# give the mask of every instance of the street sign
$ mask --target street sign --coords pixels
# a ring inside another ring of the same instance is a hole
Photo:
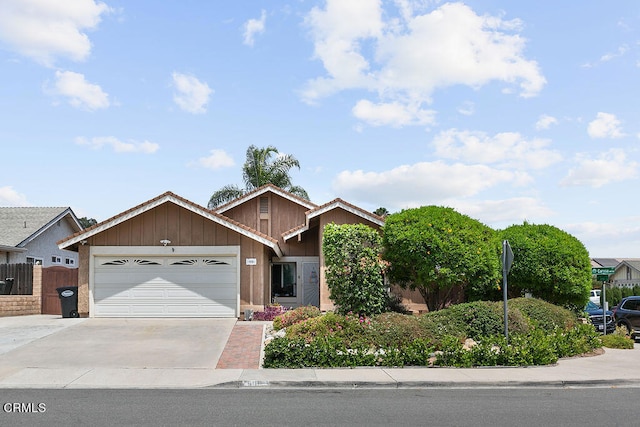
[[[514,256],[512,250],[508,241],[504,239],[503,244],[503,251],[502,258],[503,272],[507,274],[510,270],[513,262]]]
[[[613,275],[615,272],[615,267],[592,267],[592,275]]]

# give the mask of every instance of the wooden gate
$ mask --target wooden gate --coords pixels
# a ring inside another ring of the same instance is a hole
[[[72,269],[64,267],[59,267],[54,267],[42,268],[42,314],[46,314],[61,315],[61,307],[59,295],[55,288],[70,286],[78,286],[78,268]]]

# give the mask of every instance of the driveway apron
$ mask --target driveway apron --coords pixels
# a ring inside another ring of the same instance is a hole
[[[125,319],[91,318],[32,341],[0,355],[0,365],[18,367],[70,368],[215,368],[237,319]]]

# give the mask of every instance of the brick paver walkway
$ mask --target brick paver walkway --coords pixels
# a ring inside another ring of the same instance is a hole
[[[263,324],[244,321],[238,321],[234,326],[216,367],[216,369],[258,369],[260,366],[260,357],[263,338]]]

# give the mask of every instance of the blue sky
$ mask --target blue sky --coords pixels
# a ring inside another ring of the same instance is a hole
[[[610,2],[587,0],[524,2],[497,0],[454,2],[415,0],[243,1],[239,2],[86,0],[3,0],[0,4],[0,102],[2,158],[0,197],[1,206],[71,206],[76,214],[101,221],[169,190],[205,207],[212,193],[226,184],[242,184],[241,169],[248,145],[272,146],[299,159],[302,169],[293,171],[293,181],[307,190],[313,202],[321,204],[339,197],[371,211],[382,205],[392,212],[422,205],[447,205],[496,229],[524,222],[555,225],[582,240],[592,257],[640,257],[639,139],[640,3],[634,0]]]

